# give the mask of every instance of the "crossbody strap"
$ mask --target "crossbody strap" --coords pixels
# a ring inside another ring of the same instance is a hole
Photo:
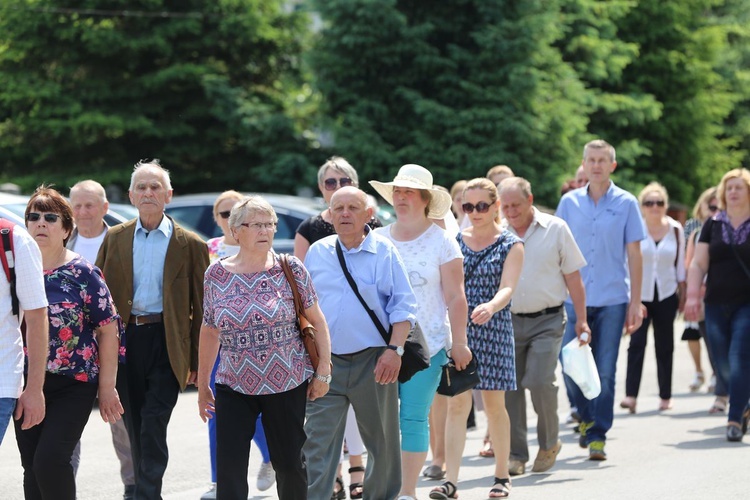
[[[733,232],[730,229],[730,234],[732,234],[732,242],[730,246],[736,259],[740,265],[747,277],[750,279],[750,270],[742,259],[737,250],[737,246],[735,244]]]
[[[346,262],[338,238],[336,241],[336,252],[341,266],[345,276],[350,286],[365,309],[381,335],[386,343],[386,344],[390,344],[390,333],[386,331],[383,325],[373,310],[368,305],[360,293],[357,286],[346,265]]]
[[[12,313],[18,317],[20,310],[16,287],[16,278],[14,256],[14,251],[12,237],[12,226],[8,227],[6,223],[2,222],[4,227],[0,231],[0,235],[2,238],[2,262],[9,282],[12,305]]]
[[[495,244],[499,244],[505,239],[505,235],[501,234],[500,239],[486,248],[482,250],[482,253],[471,268],[465,273],[464,278],[464,282],[466,285],[474,274],[478,267],[482,262],[491,252],[489,252],[489,248]]]

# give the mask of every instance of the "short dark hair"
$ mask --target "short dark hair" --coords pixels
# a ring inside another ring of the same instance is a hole
[[[33,210],[58,214],[61,217],[63,229],[69,232],[68,236],[64,240],[63,245],[66,245],[69,238],[74,228],[73,212],[70,204],[66,198],[62,196],[59,192],[50,186],[40,185],[31,196],[27,205],[24,216],[25,220],[28,220],[28,214]]]

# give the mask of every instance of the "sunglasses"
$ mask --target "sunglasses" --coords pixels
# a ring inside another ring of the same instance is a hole
[[[708,207],[709,211],[714,212],[718,211],[719,207],[716,205],[708,205]]]
[[[492,205],[492,204],[481,201],[475,205],[471,203],[466,203],[462,204],[462,209],[465,213],[470,214],[475,210],[479,213],[487,213]]]
[[[219,216],[223,219],[228,219],[230,216],[231,211],[227,210],[228,211],[222,211],[218,212]]]
[[[326,190],[331,191],[335,190],[337,188],[337,184],[341,187],[349,186],[353,185],[353,179],[346,177],[338,179],[334,178],[329,178],[324,180],[324,186]]]
[[[648,207],[658,206],[659,207],[664,207],[665,205],[665,201],[663,200],[655,200],[657,201],[652,200],[648,200],[643,202],[643,206]]]
[[[48,223],[56,223],[61,216],[57,214],[53,213],[45,213],[43,216],[45,221]],[[26,217],[27,221],[32,222],[37,222],[42,218],[42,214],[35,212],[29,212]]]

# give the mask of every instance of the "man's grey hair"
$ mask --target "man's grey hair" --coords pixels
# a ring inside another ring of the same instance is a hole
[[[609,152],[610,160],[613,164],[616,160],[616,153],[615,149],[612,145],[601,139],[597,139],[589,142],[584,146],[583,155],[583,159],[585,160],[590,149],[605,149]]]
[[[525,199],[532,195],[531,184],[526,179],[519,177],[509,177],[500,182],[498,188],[499,194],[502,199],[502,193],[511,190],[515,189],[519,191]]]
[[[106,203],[107,201],[106,190],[99,182],[89,179],[78,182],[70,188],[70,197],[73,197],[74,192],[86,192],[90,193],[99,197],[102,203]]]
[[[139,160],[135,165],[131,177],[129,191],[133,191],[135,187],[135,179],[138,173],[143,169],[153,169],[161,173],[163,183],[166,189],[171,191],[172,188],[169,171],[161,166],[160,160],[156,158],[152,159],[145,159]]]

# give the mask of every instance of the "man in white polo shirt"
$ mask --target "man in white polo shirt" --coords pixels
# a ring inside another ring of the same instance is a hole
[[[528,181],[517,176],[502,180],[499,186],[501,206],[509,230],[524,240],[525,258],[520,278],[511,303],[511,308],[515,345],[517,390],[506,393],[506,405],[511,421],[511,447],[509,469],[511,475],[523,474],[529,457],[527,435],[525,390],[529,389],[538,420],[537,429],[540,448],[533,466],[532,472],[544,472],[552,467],[560,450],[557,390],[555,371],[566,322],[563,304],[569,293],[577,314],[576,333],[582,342],[590,341],[590,332],[586,319],[585,290],[579,270],[587,264],[566,223],[557,217],[543,213],[533,206],[533,195]]]

